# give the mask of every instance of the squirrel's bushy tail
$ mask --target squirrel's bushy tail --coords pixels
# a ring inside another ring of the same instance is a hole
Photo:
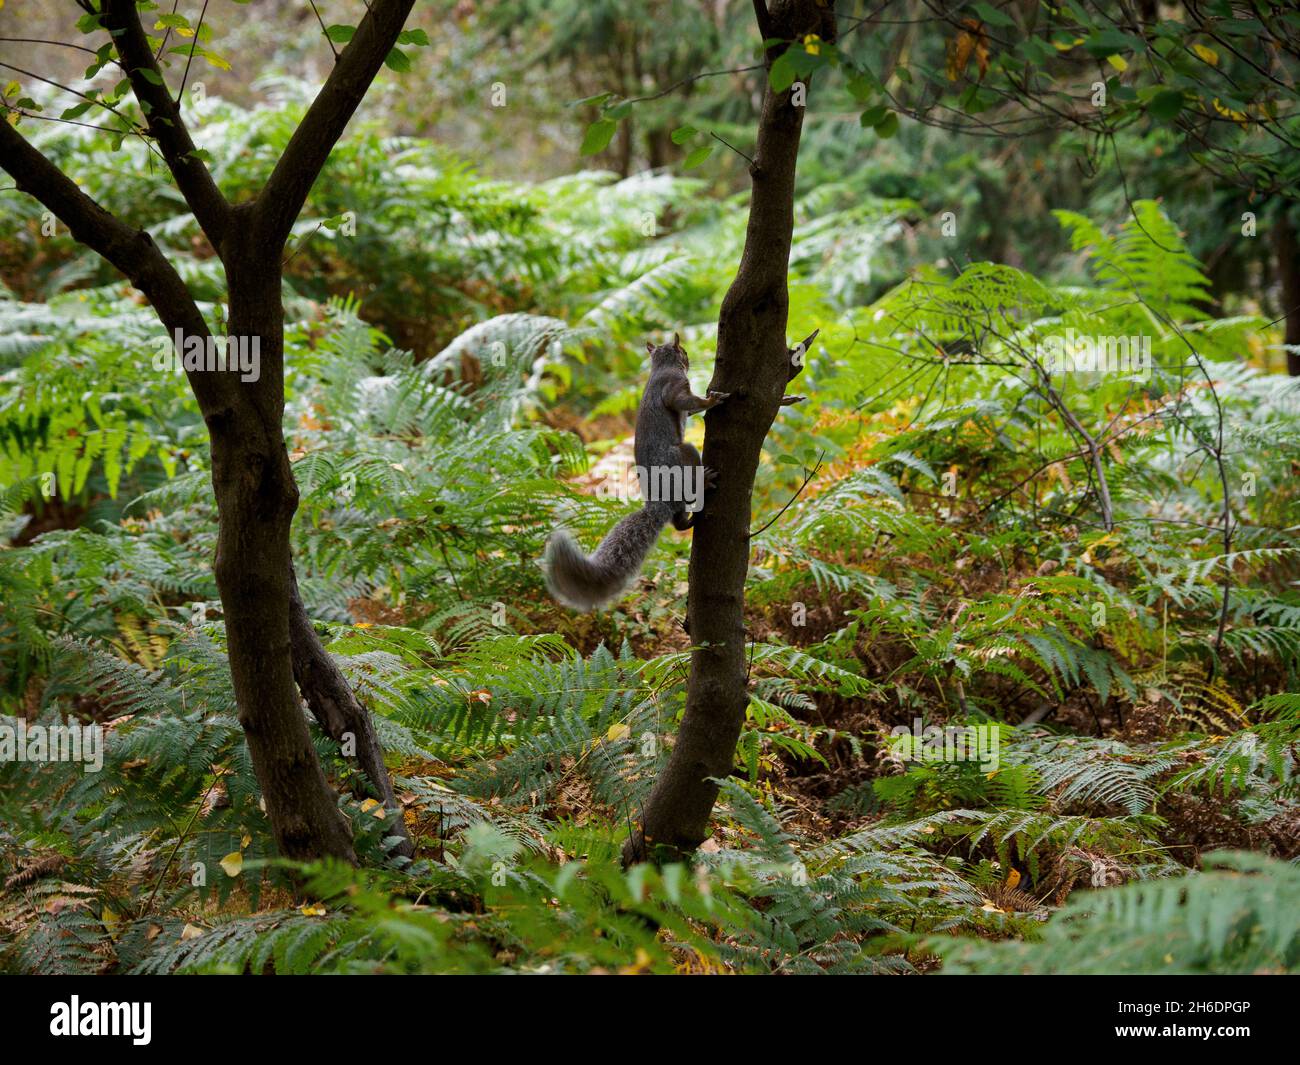
[[[620,596],[637,576],[650,549],[656,541],[663,527],[672,517],[672,508],[663,502],[650,502],[641,509],[618,522],[591,556],[585,555],[566,530],[560,529],[554,532],[547,543],[545,558],[547,582],[553,596],[563,604],[577,610],[591,610],[607,604]]]

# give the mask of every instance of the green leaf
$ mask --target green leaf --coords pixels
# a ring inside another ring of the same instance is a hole
[[[873,128],[875,133],[882,139],[888,139],[893,137],[897,132],[899,128],[899,119],[896,113],[891,111],[877,124]]]
[[[389,52],[385,58],[384,62],[386,66],[395,71],[401,73],[408,72],[411,68],[411,62],[408,56],[398,48],[394,47]]]
[[[1161,122],[1171,122],[1183,109],[1184,100],[1182,90],[1167,89],[1161,91],[1153,97],[1147,107],[1148,113],[1152,119]]]
[[[683,169],[691,169],[703,163],[711,154],[714,147],[712,143],[707,143],[693,149],[686,157],[683,163]]]
[[[355,32],[355,26],[335,24],[326,28],[325,33],[329,40],[336,43],[346,43],[351,40]]]
[[[421,29],[403,30],[398,36],[397,41],[398,44],[411,45],[422,47],[426,47],[430,45],[429,39],[425,31]]]
[[[876,90],[877,84],[874,78],[864,73],[857,73],[847,81],[847,86],[854,99],[860,102],[864,102],[869,99]]]
[[[136,70],[146,81],[153,85],[160,86],[164,84],[162,77],[156,71],[151,68],[145,67],[141,67]]]
[[[773,91],[782,92],[788,89],[796,79],[797,73],[789,51],[779,56],[769,69],[769,84]]]
[[[694,126],[684,125],[673,130],[670,135],[670,138],[675,145],[682,145],[694,137],[699,131]]]
[[[863,112],[860,117],[860,123],[863,128],[873,128],[880,124],[889,113],[889,109],[884,105],[876,105]]]
[[[602,151],[607,147],[613,136],[618,124],[615,120],[603,117],[593,122],[586,130],[580,150],[580,156],[594,155]]]
[[[1012,27],[1016,25],[1013,19],[1000,10],[986,3],[979,2],[974,4],[973,8],[983,21],[991,26]]]
[[[1146,48],[1145,42],[1139,37],[1111,28],[1106,28],[1090,35],[1084,42],[1084,48],[1095,58],[1102,59],[1111,54],[1126,52],[1144,52]]]

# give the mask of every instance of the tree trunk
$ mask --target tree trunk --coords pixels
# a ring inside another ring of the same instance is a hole
[[[227,337],[258,341],[258,380],[242,381],[229,370],[191,370],[187,375],[211,437],[213,483],[220,524],[214,570],[223,606],[231,674],[239,713],[278,848],[288,857],[355,859],[349,828],[315,754],[294,684],[297,672],[307,700],[328,731],[339,722],[355,734],[361,765],[390,806],[396,807],[372,725],[325,652],[303,611],[291,640],[290,525],[299,499],[283,438],[283,318],[280,263],[287,240],[311,188],[399,36],[414,0],[367,0],[366,11],[255,201],[235,206],[226,201],[192,142],[177,100],[171,95],[133,0],[104,0],[98,19],[111,37],[153,140],[185,200],[225,267],[230,309]],[[17,131],[16,123],[0,122],[0,162],[18,189],[33,196],[65,223],[77,240],[110,261],[146,296],[168,331],[190,341],[209,342],[209,328],[181,277],[148,235],[106,212]]]
[[[1276,236],[1277,264],[1281,285],[1281,299],[1284,318],[1284,343],[1287,347],[1286,363],[1289,376],[1300,376],[1300,245],[1297,241],[1295,229],[1287,213],[1288,205],[1284,205],[1279,215]]]
[[[257,339],[260,361],[258,380],[240,383],[237,403],[207,419],[211,439],[214,485],[220,523],[214,568],[224,612],[230,666],[239,714],[279,851],[288,857],[305,859],[327,856],[355,862],[350,830],[316,756],[299,702],[291,661],[290,614],[290,525],[299,499],[283,437],[283,319],[278,255],[269,258],[251,238],[251,228],[233,224],[223,250],[230,304],[228,338]]]
[[[673,750],[624,851],[624,862],[646,859],[671,860],[690,854],[707,836],[719,779],[729,776],[748,703],[744,615],[744,586],[748,568],[752,489],[763,443],[776,415],[791,372],[786,336],[788,309],[787,275],[792,234],[796,163],[804,110],[792,104],[790,91],[776,93],[767,85],[765,89],[751,174],[752,194],[745,244],[738,272],[721,307],[715,370],[709,389],[731,393],[730,400],[707,413],[703,464],[719,471],[718,488],[695,521],[689,574],[688,629],[694,646],[684,716]],[[765,39],[797,40],[812,32],[831,42],[836,37],[832,5],[810,0],[778,0],[768,11],[756,0],[759,29]],[[769,63],[780,53],[777,47],[768,54]]]
[[[318,637],[299,594],[296,576],[290,568],[290,631],[293,672],[299,688],[313,715],[327,734],[346,749],[350,741],[355,748],[356,761],[387,809],[397,814],[392,833],[403,840],[394,851],[406,857],[414,857],[414,847],[407,833],[400,805],[397,801],[383,758],[383,751],[368,711],[359,701],[345,677]]]

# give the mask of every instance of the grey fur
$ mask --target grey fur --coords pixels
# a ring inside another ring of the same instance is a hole
[[[591,557],[584,554],[565,530],[555,530],[545,550],[545,567],[549,589],[558,601],[574,609],[586,611],[606,605],[621,596],[634,581],[664,525],[671,521],[681,532],[691,527],[695,516],[685,499],[649,500],[641,510],[617,522]],[[690,363],[675,334],[673,343],[656,347],[649,344],[651,372],[638,409],[633,450],[639,470],[681,473],[672,483],[683,484],[687,469],[701,466],[698,450],[683,441],[687,414],[710,409],[728,398],[727,393],[711,392],[704,398],[691,393],[687,372]],[[706,469],[703,484],[711,488],[713,474]]]
[[[666,503],[651,502],[638,511],[622,519],[610,532],[591,556],[585,555],[566,530],[556,530],[548,541],[545,554],[547,583],[556,600],[573,609],[587,611],[604,606],[621,596],[636,578],[648,553],[655,543],[664,525],[672,519],[672,507]]]

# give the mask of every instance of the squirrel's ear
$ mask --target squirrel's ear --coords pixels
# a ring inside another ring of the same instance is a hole
[[[674,334],[674,347],[679,348],[681,347],[679,335],[676,331]]]
[[[654,349],[654,345],[651,341],[647,340],[646,345],[646,349],[648,353],[653,353]]]

